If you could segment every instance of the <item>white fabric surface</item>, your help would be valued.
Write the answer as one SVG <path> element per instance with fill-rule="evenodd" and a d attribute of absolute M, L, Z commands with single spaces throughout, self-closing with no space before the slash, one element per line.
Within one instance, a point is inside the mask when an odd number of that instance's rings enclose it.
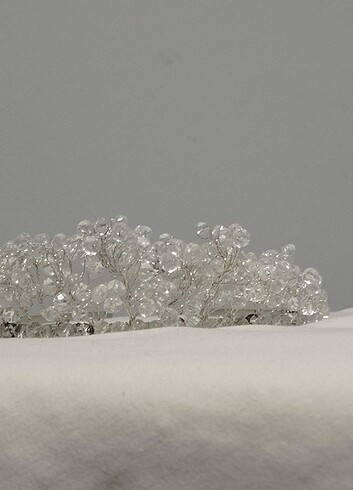
<path fill-rule="evenodd" d="M 205 329 L 171 328 L 63 339 L 0 339 L 0 490 L 189 490 L 293 490 L 301 489 L 340 490 L 353 488 L 353 308 L 333 315 L 322 323 L 299 327 L 243 326 L 209 330 Z"/>

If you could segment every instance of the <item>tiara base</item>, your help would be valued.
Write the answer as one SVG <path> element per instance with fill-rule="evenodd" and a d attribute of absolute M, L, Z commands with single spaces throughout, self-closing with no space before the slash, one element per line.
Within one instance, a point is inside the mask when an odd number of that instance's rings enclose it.
<path fill-rule="evenodd" d="M 159 328 L 167 326 L 174 327 L 185 327 L 186 323 L 181 315 L 175 324 L 166 325 L 157 318 L 136 319 L 133 323 L 121 318 L 115 318 L 110 315 L 110 318 L 101 319 L 93 323 L 87 322 L 73 322 L 75 321 L 53 323 L 47 322 L 42 318 L 38 316 L 33 316 L 33 321 L 26 324 L 11 322 L 3 322 L 0 328 L 0 337 L 5 338 L 46 338 L 53 337 L 86 336 L 97 334 L 132 331 Z M 198 322 L 191 326 L 195 328 L 215 328 L 248 325 L 267 325 L 265 324 L 288 326 L 294 326 L 304 324 L 300 312 L 292 310 L 265 310 L 259 311 L 255 309 L 249 308 L 236 311 L 221 309 L 215 310 L 204 323 Z M 306 323 L 311 323 L 306 317 Z M 317 321 L 313 317 L 312 322 Z M 326 314 L 324 318 L 329 318 Z"/>

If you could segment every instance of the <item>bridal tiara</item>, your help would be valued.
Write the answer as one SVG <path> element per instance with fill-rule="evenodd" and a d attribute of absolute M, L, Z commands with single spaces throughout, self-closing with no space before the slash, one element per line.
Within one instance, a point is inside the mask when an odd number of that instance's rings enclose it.
<path fill-rule="evenodd" d="M 152 241 L 152 230 L 147 226 L 130 227 L 125 216 L 119 216 L 112 219 L 101 218 L 94 222 L 84 220 L 79 223 L 76 234 L 69 236 L 59 233 L 53 237 L 43 234 L 32 237 L 25 232 L 0 248 L 0 337 L 51 337 L 81 335 L 167 326 L 214 327 L 247 324 L 298 325 L 319 321 L 328 316 L 327 294 L 321 287 L 322 278 L 315 268 L 308 268 L 303 271 L 294 263 L 295 246 L 289 243 L 279 250 L 268 250 L 258 255 L 244 250 L 250 240 L 248 232 L 238 224 L 211 226 L 205 223 L 198 223 L 196 231 L 201 243 L 187 243 L 168 234 L 161 234 L 157 241 Z M 117 321 L 117 316 L 126 316 Z"/>

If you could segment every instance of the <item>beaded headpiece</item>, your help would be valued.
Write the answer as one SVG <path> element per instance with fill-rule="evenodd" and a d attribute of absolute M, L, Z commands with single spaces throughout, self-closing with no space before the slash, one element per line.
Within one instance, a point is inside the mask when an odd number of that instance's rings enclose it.
<path fill-rule="evenodd" d="M 299 325 L 320 320 L 328 315 L 327 294 L 321 287 L 322 277 L 313 267 L 301 271 L 294 261 L 295 246 L 291 244 L 282 247 L 280 251 L 268 250 L 259 255 L 244 250 L 250 240 L 248 232 L 238 224 L 210 226 L 204 223 L 197 224 L 197 234 L 202 243 L 187 243 L 168 234 L 161 235 L 157 241 L 152 241 L 152 231 L 149 227 L 140 225 L 133 229 L 128 226 L 126 217 L 120 216 L 112 219 L 99 219 L 93 223 L 87 220 L 79 222 L 76 235 L 69 236 L 59 233 L 53 237 L 43 234 L 33 237 L 23 233 L 0 249 L 0 337 L 42 337 L 80 335 L 166 326 L 214 327 L 245 324 Z"/>

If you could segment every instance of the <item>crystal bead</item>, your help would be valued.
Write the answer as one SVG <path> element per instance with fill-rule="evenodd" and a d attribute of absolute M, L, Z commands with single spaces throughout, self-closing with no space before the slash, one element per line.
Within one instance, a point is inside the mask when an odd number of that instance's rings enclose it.
<path fill-rule="evenodd" d="M 197 230 L 196 232 L 198 236 L 202 239 L 208 240 L 212 238 L 212 230 L 210 226 L 203 222 L 199 222 L 197 225 Z"/>
<path fill-rule="evenodd" d="M 322 281 L 322 277 L 321 276 L 315 268 L 308 268 L 303 271 L 303 279 L 305 283 L 309 284 L 313 284 L 318 286 L 320 285 Z"/>
<path fill-rule="evenodd" d="M 231 230 L 227 229 L 229 228 L 223 228 L 219 230 L 218 235 L 218 239 L 220 244 L 225 248 L 232 247 L 235 243 L 234 239 L 234 235 Z"/>
<path fill-rule="evenodd" d="M 87 284 L 81 283 L 74 288 L 74 295 L 76 300 L 83 304 L 88 304 L 91 298 L 91 293 L 90 289 Z"/>
<path fill-rule="evenodd" d="M 77 229 L 80 234 L 86 235 L 90 235 L 93 231 L 93 224 L 88 220 L 83 220 L 78 224 Z"/>
<path fill-rule="evenodd" d="M 34 239 L 35 241 L 41 244 L 46 245 L 50 242 L 50 237 L 46 234 L 39 234 L 34 237 Z"/>
<path fill-rule="evenodd" d="M 106 298 L 104 302 L 104 308 L 107 313 L 115 313 L 119 311 L 122 307 L 122 302 L 118 296 L 111 296 L 107 298 Z"/>
<path fill-rule="evenodd" d="M 110 281 L 107 286 L 108 290 L 109 290 L 115 294 L 119 295 L 120 290 L 121 292 L 121 288 L 123 285 L 121 282 L 121 281 L 115 279 L 111 281 Z"/>
<path fill-rule="evenodd" d="M 275 259 L 277 257 L 278 253 L 276 250 L 270 249 L 268 250 L 267 250 L 261 254 L 261 257 L 263 257 L 267 259 Z"/>
<path fill-rule="evenodd" d="M 157 309 L 157 305 L 156 304 L 153 300 L 146 298 L 139 304 L 138 309 L 140 316 L 145 319 L 151 317 L 155 315 Z"/>
<path fill-rule="evenodd" d="M 97 220 L 94 225 L 94 231 L 101 237 L 107 234 L 110 228 L 109 227 L 108 221 L 104 218 L 101 218 Z"/>
<path fill-rule="evenodd" d="M 15 240 L 15 243 L 18 244 L 26 244 L 31 240 L 31 236 L 27 233 L 20 233 L 22 234 L 18 234 Z"/>
<path fill-rule="evenodd" d="M 92 292 L 92 300 L 97 304 L 101 304 L 105 300 L 108 293 L 108 287 L 104 284 L 99 284 Z"/>
<path fill-rule="evenodd" d="M 122 222 L 117 222 L 112 225 L 111 233 L 111 237 L 117 242 L 123 243 L 129 233 L 125 221 L 120 221 Z"/>
<path fill-rule="evenodd" d="M 165 326 L 173 326 L 178 324 L 179 320 L 179 316 L 176 310 L 172 308 L 167 308 L 163 310 L 161 317 L 161 323 Z"/>
<path fill-rule="evenodd" d="M 302 312 L 304 315 L 311 316 L 315 314 L 316 312 L 312 303 L 308 303 L 302 308 Z"/>
<path fill-rule="evenodd" d="M 33 300 L 29 293 L 22 293 L 20 297 L 19 301 L 21 308 L 26 309 L 30 308 L 33 304 Z"/>
<path fill-rule="evenodd" d="M 44 262 L 42 266 L 42 270 L 44 274 L 51 277 L 55 276 L 55 272 L 52 265 L 48 262 Z"/>
<path fill-rule="evenodd" d="M 127 224 L 127 217 L 123 215 L 119 215 L 114 218 L 112 218 L 112 224 L 118 224 L 116 223 L 123 224 Z"/>
<path fill-rule="evenodd" d="M 84 241 L 82 247 L 83 250 L 86 255 L 91 256 L 97 255 L 97 254 L 99 250 L 100 242 L 98 238 L 94 236 L 87 236 Z"/>
<path fill-rule="evenodd" d="M 134 230 L 139 236 L 147 238 L 149 241 L 151 238 L 153 233 L 151 228 L 147 226 L 142 225 L 138 225 Z"/>
<path fill-rule="evenodd" d="M 42 310 L 42 312 L 41 312 L 44 319 L 50 322 L 54 322 L 57 321 L 60 316 L 59 317 L 57 310 L 52 306 L 50 306 Z"/>
<path fill-rule="evenodd" d="M 250 236 L 247 230 L 242 227 L 238 224 L 231 224 L 228 229 L 231 233 L 233 237 L 234 243 L 236 247 L 242 248 L 248 245 L 250 241 Z"/>
<path fill-rule="evenodd" d="M 71 315 L 71 319 L 76 322 L 80 322 L 84 320 L 86 315 L 85 309 L 79 306 L 76 306 L 70 310 Z"/>
<path fill-rule="evenodd" d="M 160 241 L 167 242 L 172 238 L 170 234 L 166 233 L 164 233 L 160 235 L 159 238 Z"/>
<path fill-rule="evenodd" d="M 101 276 L 104 270 L 102 263 L 98 260 L 96 256 L 89 256 L 85 257 L 86 268 L 88 272 L 91 279 L 96 279 L 100 276 Z"/>
<path fill-rule="evenodd" d="M 212 239 L 217 240 L 220 236 L 222 233 L 226 231 L 226 227 L 225 227 L 222 225 L 216 225 L 212 230 Z"/>
<path fill-rule="evenodd" d="M 52 238 L 51 243 L 54 250 L 59 250 L 63 248 L 66 237 L 63 233 L 58 233 Z"/>
<path fill-rule="evenodd" d="M 291 244 L 287 244 L 281 248 L 281 252 L 284 258 L 285 257 L 287 260 L 292 259 L 293 259 L 295 254 L 296 249 L 295 245 Z"/>
<path fill-rule="evenodd" d="M 180 262 L 179 258 L 176 253 L 166 253 L 160 256 L 159 261 L 161 268 L 165 271 L 170 274 L 176 271 L 180 266 Z"/>
<path fill-rule="evenodd" d="M 64 292 L 58 292 L 60 293 L 56 294 L 53 300 L 54 302 L 59 304 L 61 305 L 65 305 L 70 303 L 70 296 L 68 293 Z"/>

